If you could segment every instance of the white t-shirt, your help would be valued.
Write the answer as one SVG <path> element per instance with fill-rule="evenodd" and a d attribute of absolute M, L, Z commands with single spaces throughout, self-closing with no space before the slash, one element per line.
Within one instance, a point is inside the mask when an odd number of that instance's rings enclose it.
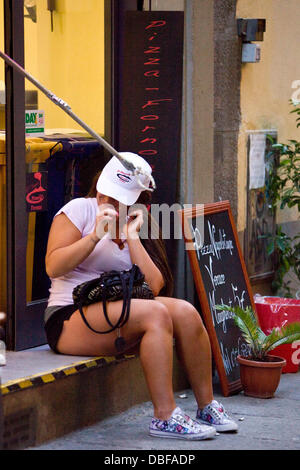
<path fill-rule="evenodd" d="M 109 234 L 106 234 L 97 244 L 91 254 L 79 265 L 75 269 L 64 275 L 56 278 L 51 278 L 51 286 L 49 290 L 50 294 L 48 302 L 48 307 L 57 306 L 63 306 L 73 304 L 72 294 L 73 288 L 84 282 L 100 276 L 101 273 L 113 270 L 121 270 L 130 269 L 132 266 L 129 250 L 127 242 L 121 251 L 119 246 L 111 240 Z M 63 212 L 78 229 L 84 237 L 94 230 L 97 208 L 97 202 L 96 198 L 79 198 L 72 200 L 56 213 L 55 217 Z"/>

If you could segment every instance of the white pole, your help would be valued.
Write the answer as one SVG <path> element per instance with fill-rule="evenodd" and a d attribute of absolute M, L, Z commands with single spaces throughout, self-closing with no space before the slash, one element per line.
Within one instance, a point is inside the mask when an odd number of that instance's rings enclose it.
<path fill-rule="evenodd" d="M 5 62 L 11 66 L 19 72 L 31 82 L 51 100 L 51 101 L 62 109 L 75 121 L 83 128 L 113 155 L 119 159 L 126 169 L 130 171 L 137 176 L 146 174 L 150 179 L 154 190 L 156 187 L 155 182 L 151 174 L 146 173 L 140 168 L 133 165 L 130 161 L 125 158 L 118 152 L 107 142 L 97 133 L 91 128 L 74 113 L 69 105 L 65 101 L 58 97 L 45 87 L 38 82 L 35 78 L 26 71 L 16 62 L 12 59 L 6 54 L 0 51 L 0 57 L 3 58 Z M 153 190 L 143 185 L 138 177 L 140 186 L 147 190 Z"/>

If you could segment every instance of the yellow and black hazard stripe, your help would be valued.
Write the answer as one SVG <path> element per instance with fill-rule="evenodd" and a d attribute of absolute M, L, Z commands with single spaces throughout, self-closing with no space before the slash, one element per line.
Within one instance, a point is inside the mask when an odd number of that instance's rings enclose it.
<path fill-rule="evenodd" d="M 44 373 L 9 381 L 1 385 L 1 391 L 2 395 L 6 395 L 12 392 L 20 391 L 26 389 L 51 383 L 57 380 L 71 376 L 78 373 L 97 368 L 100 368 L 113 363 L 116 363 L 136 357 L 132 355 L 121 355 L 119 356 L 103 356 L 76 363 Z"/>

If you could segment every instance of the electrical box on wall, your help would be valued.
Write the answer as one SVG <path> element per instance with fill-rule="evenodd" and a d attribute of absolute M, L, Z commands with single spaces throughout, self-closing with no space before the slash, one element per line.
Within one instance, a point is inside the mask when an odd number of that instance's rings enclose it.
<path fill-rule="evenodd" d="M 264 32 L 266 32 L 266 19 L 257 19 L 241 18 L 237 18 L 237 24 L 238 34 L 242 39 L 243 42 L 259 41 L 263 41 L 264 37 Z"/>
<path fill-rule="evenodd" d="M 261 55 L 261 50 L 259 45 L 251 43 L 245 43 L 243 44 L 242 53 L 242 62 L 245 63 L 256 63 L 260 61 Z"/>
<path fill-rule="evenodd" d="M 255 63 L 260 62 L 261 56 L 261 50 L 259 45 L 251 42 L 254 41 L 264 41 L 264 34 L 266 30 L 266 19 L 242 18 L 237 18 L 237 30 L 238 34 L 241 39 L 242 43 L 242 63 Z"/>

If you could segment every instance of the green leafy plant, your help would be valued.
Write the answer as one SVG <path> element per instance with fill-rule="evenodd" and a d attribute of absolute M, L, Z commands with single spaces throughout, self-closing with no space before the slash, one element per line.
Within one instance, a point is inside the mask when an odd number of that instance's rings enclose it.
<path fill-rule="evenodd" d="M 300 243 L 298 240 L 300 239 L 300 235 L 297 235 L 292 238 L 283 232 L 282 227 L 278 225 L 275 236 L 268 235 L 269 243 L 267 249 L 267 255 L 275 255 L 276 267 L 276 272 L 272 284 L 273 292 L 282 292 L 287 297 L 293 297 L 293 291 L 291 287 L 291 280 L 286 275 L 290 273 L 291 269 L 295 273 L 298 279 L 300 279 Z"/>
<path fill-rule="evenodd" d="M 283 344 L 289 344 L 300 339 L 300 322 L 289 323 L 281 328 L 274 328 L 268 336 L 261 329 L 255 313 L 252 308 L 248 306 L 244 309 L 238 306 L 217 305 L 215 309 L 224 310 L 234 313 L 233 319 L 234 319 L 236 325 L 240 328 L 243 337 L 249 346 L 251 354 L 246 358 L 257 361 L 266 361 L 268 353 L 275 348 Z"/>
<path fill-rule="evenodd" d="M 272 150 L 267 154 L 268 176 L 266 183 L 266 196 L 273 212 L 278 207 L 282 210 L 286 208 L 291 209 L 295 207 L 300 215 L 300 143 L 296 140 L 289 140 L 288 144 L 272 143 Z M 282 226 L 278 225 L 275 235 L 267 235 L 269 242 L 267 251 L 268 255 L 274 255 L 277 267 L 272 285 L 273 289 L 275 293 L 281 293 L 288 297 L 292 297 L 292 291 L 290 286 L 291 282 L 286 275 L 293 271 L 300 283 L 300 234 L 290 238 L 283 230 Z M 300 108 L 296 107 L 290 112 L 297 114 L 297 127 L 300 127 Z"/>

